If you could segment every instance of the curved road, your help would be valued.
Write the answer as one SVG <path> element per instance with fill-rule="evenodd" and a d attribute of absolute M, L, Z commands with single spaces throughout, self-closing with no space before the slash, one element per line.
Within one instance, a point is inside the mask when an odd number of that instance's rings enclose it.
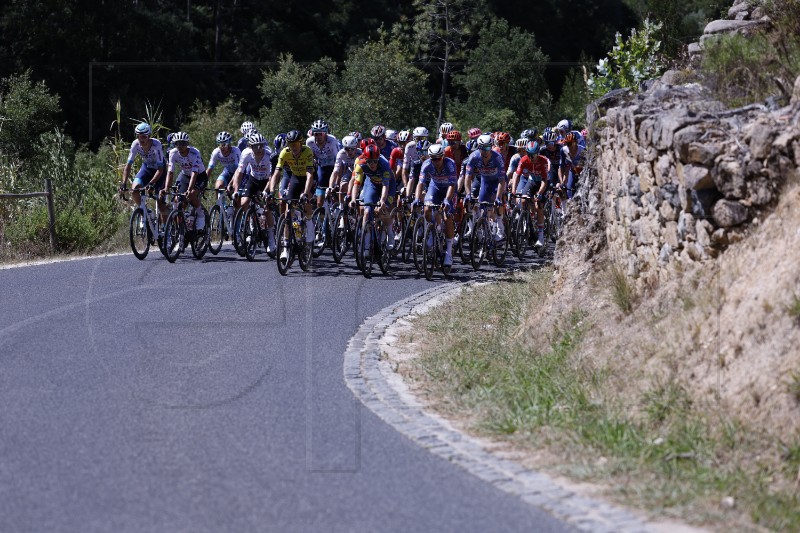
<path fill-rule="evenodd" d="M 2 302 L 0 309 L 0 531 L 495 531 L 568 531 L 569 527 L 413 444 L 360 405 L 344 383 L 342 369 L 345 346 L 363 320 L 393 302 L 431 286 L 407 269 L 390 278 L 363 279 L 349 260 L 335 266 L 327 252 L 306 275 L 295 264 L 289 277 L 279 277 L 274 263 L 261 254 L 250 264 L 226 247 L 220 255 L 196 262 L 188 252 L 174 265 L 168 264 L 157 251 L 141 262 L 129 255 L 1 270 Z"/>

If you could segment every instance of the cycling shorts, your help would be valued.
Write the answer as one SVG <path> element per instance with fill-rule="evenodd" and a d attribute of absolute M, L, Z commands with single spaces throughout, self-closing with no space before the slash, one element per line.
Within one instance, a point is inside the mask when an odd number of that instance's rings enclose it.
<path fill-rule="evenodd" d="M 334 167 L 332 166 L 318 166 L 317 169 L 316 192 L 316 196 L 323 196 L 330 182 L 330 177 Z"/>
<path fill-rule="evenodd" d="M 432 180 L 424 199 L 424 204 L 442 204 L 447 195 L 448 185 L 439 186 Z"/>
<path fill-rule="evenodd" d="M 153 178 L 158 169 L 152 169 L 145 166 L 142 166 L 133 181 L 133 187 L 143 187 L 149 184 Z M 157 183 L 153 184 L 156 189 L 162 189 L 165 182 L 166 173 L 163 172 Z"/>
<path fill-rule="evenodd" d="M 215 179 L 218 181 L 222 180 L 224 184 L 223 187 L 227 187 L 229 185 L 234 174 L 235 173 L 227 168 Z"/>
<path fill-rule="evenodd" d="M 178 187 L 178 192 L 182 194 L 187 192 L 190 181 L 190 175 L 185 174 L 181 172 L 176 183 Z M 207 187 L 208 183 L 208 174 L 204 171 L 197 174 L 195 180 L 195 188 L 203 190 Z"/>
<path fill-rule="evenodd" d="M 264 191 L 269 183 L 269 179 L 263 180 L 256 180 L 251 174 L 245 174 L 242 180 L 239 191 L 241 196 L 252 197 L 257 194 Z"/>
<path fill-rule="evenodd" d="M 282 187 L 282 197 L 285 200 L 298 200 L 305 189 L 306 185 L 307 177 L 300 178 L 294 175 L 291 175 L 286 182 L 285 187 Z M 283 194 L 284 190 L 286 194 Z"/>
<path fill-rule="evenodd" d="M 541 180 L 532 179 L 524 176 L 520 176 L 519 181 L 516 192 L 520 194 L 532 197 L 538 193 L 542 182 Z"/>
<path fill-rule="evenodd" d="M 479 202 L 494 202 L 496 198 L 499 179 L 495 178 L 494 179 L 490 178 L 482 177 L 480 183 L 478 195 Z M 474 183 L 473 185 L 473 191 L 474 189 Z"/>

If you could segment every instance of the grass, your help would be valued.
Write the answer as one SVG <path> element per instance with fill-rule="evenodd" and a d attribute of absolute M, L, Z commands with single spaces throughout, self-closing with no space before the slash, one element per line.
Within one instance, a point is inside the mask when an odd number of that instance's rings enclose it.
<path fill-rule="evenodd" d="M 551 270 L 517 275 L 489 286 L 477 288 L 416 321 L 416 338 L 424 338 L 422 355 L 414 360 L 411 372 L 431 392 L 446 416 L 467 417 L 473 432 L 505 441 L 530 452 L 546 450 L 557 458 L 555 468 L 566 474 L 614 487 L 612 497 L 656 514 L 740 531 L 750 521 L 759 527 L 780 530 L 800 530 L 800 509 L 795 481 L 800 465 L 800 434 L 785 444 L 748 427 L 746 421 L 732 419 L 715 406 L 695 404 L 689 386 L 674 375 L 657 379 L 643 392 L 610 391 L 611 369 L 578 356 L 584 339 L 592 328 L 592 318 L 577 307 L 564 316 L 557 331 L 542 331 L 535 327 L 537 310 L 550 289 Z M 723 508 L 720 503 L 724 497 L 734 497 L 734 509 Z M 475 326 L 492 323 L 492 328 Z"/>
<path fill-rule="evenodd" d="M 613 265 L 610 270 L 612 293 L 612 299 L 619 309 L 626 315 L 632 313 L 637 297 L 636 292 L 627 275 L 617 266 Z"/>

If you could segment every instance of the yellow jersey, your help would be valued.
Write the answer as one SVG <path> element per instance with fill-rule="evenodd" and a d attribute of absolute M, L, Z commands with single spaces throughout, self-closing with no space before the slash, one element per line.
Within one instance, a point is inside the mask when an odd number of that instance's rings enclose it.
<path fill-rule="evenodd" d="M 314 172 L 314 159 L 312 150 L 307 146 L 303 146 L 298 157 L 294 156 L 290 147 L 286 147 L 281 151 L 276 165 L 276 169 L 287 168 L 292 175 L 302 178 L 306 177 L 306 172 Z"/>

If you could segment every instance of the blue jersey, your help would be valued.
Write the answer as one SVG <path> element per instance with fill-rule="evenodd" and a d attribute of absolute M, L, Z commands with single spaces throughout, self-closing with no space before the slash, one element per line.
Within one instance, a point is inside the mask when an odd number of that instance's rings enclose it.
<path fill-rule="evenodd" d="M 420 172 L 420 180 L 426 188 L 432 180 L 437 188 L 446 189 L 449 185 L 456 186 L 458 181 L 455 162 L 449 158 L 444 158 L 442 167 L 440 171 L 436 170 L 433 160 L 429 159 L 422 164 Z"/>
<path fill-rule="evenodd" d="M 388 160 L 390 160 L 393 149 L 397 147 L 397 144 L 387 139 L 385 142 L 384 146 L 380 151 L 381 155 L 385 157 Z"/>
<path fill-rule="evenodd" d="M 484 162 L 482 154 L 483 150 L 475 150 L 468 158 L 466 162 L 466 174 L 472 176 L 479 175 L 483 178 L 487 179 L 498 180 L 505 177 L 505 167 L 502 155 L 494 151 L 490 151 L 491 155 L 488 161 Z"/>

